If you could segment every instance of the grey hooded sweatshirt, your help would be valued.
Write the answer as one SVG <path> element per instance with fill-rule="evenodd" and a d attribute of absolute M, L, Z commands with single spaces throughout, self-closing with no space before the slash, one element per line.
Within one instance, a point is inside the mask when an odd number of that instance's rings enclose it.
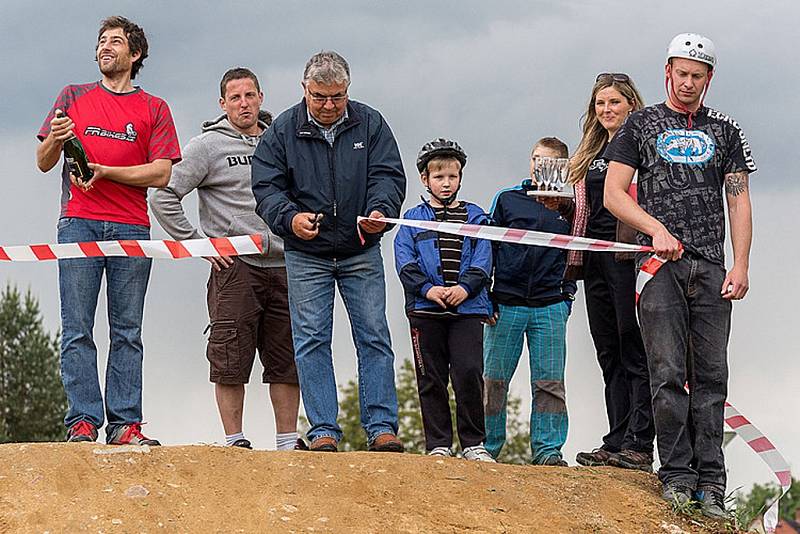
<path fill-rule="evenodd" d="M 191 239 L 204 237 L 187 218 L 180 201 L 192 191 L 197 189 L 199 202 L 199 219 L 202 232 L 209 237 L 224 237 L 255 234 L 262 235 L 265 254 L 240 256 L 243 261 L 256 267 L 283 267 L 284 263 L 282 239 L 271 232 L 264 221 L 255 212 L 256 205 L 251 186 L 251 158 L 261 137 L 242 134 L 231 125 L 226 115 L 203 123 L 201 134 L 191 139 L 184 149 L 182 161 L 173 167 L 170 180 L 166 188 L 155 190 L 151 195 L 149 201 L 153 213 L 166 232 L 175 239 Z M 272 115 L 262 110 L 259 114 L 259 125 L 265 130 L 272 122 Z"/>

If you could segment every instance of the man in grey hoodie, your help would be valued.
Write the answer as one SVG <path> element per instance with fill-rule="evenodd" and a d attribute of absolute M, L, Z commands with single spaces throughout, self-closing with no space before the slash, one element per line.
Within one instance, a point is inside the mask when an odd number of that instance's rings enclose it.
<path fill-rule="evenodd" d="M 249 380 L 257 349 L 264 368 L 263 382 L 268 384 L 276 422 L 276 445 L 279 450 L 301 448 L 305 445 L 296 430 L 299 401 L 299 389 L 293 351 L 282 240 L 271 232 L 264 221 L 255 213 L 255 200 L 251 189 L 250 162 L 259 139 L 273 119 L 268 112 L 260 110 L 264 98 L 256 77 L 249 69 L 235 68 L 225 72 L 220 85 L 220 105 L 225 114 L 202 125 L 203 131 L 186 145 L 182 163 L 174 167 L 168 186 L 153 193 L 150 199 L 152 211 L 163 228 L 175 239 L 191 239 L 204 237 L 185 216 L 181 200 L 194 189 L 198 192 L 200 225 L 204 234 L 210 237 L 260 234 L 264 241 L 264 254 L 235 257 L 207 257 L 212 267 L 208 284 L 207 298 L 211 332 L 208 340 L 207 357 L 210 363 L 210 379 L 215 385 L 216 399 L 228 445 L 252 448 L 241 429 L 245 387 Z"/>

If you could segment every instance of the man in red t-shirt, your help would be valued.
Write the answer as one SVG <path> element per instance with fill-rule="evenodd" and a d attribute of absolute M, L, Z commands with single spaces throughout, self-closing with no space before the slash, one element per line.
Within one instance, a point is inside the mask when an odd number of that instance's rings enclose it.
<path fill-rule="evenodd" d="M 78 181 L 64 164 L 62 172 L 61 214 L 58 224 L 58 243 L 150 238 L 146 199 L 148 187 L 163 187 L 168 183 L 173 163 L 180 161 L 180 149 L 170 110 L 164 101 L 131 84 L 148 54 L 148 44 L 142 28 L 123 17 L 111 17 L 101 23 L 95 55 L 103 78 L 99 82 L 67 86 L 61 92 L 38 133 L 37 166 L 46 173 L 59 162 L 65 141 L 74 136 L 81 140 L 94 176 L 87 182 Z M 150 258 L 109 258 L 59 259 L 59 280 L 62 326 L 61 353 L 61 373 L 69 405 L 65 420 L 68 442 L 94 441 L 107 416 L 106 441 L 110 444 L 160 444 L 141 433 L 142 409 L 142 317 L 151 264 Z M 111 341 L 105 378 L 105 405 L 98 380 L 97 352 L 93 337 L 94 320 L 101 280 L 105 272 Z"/>

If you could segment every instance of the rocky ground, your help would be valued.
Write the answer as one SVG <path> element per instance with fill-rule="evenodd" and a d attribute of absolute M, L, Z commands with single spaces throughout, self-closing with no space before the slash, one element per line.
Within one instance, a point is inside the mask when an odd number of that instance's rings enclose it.
<path fill-rule="evenodd" d="M 59 533 L 63 532 L 124 533 L 166 532 L 207 533 L 337 532 L 350 533 L 529 533 L 611 533 L 624 532 L 676 534 L 714 531 L 709 526 L 677 516 L 659 497 L 657 480 L 652 475 L 609 468 L 565 468 L 478 464 L 458 459 L 437 459 L 410 454 L 274 452 L 241 450 L 211 446 L 155 447 L 108 447 L 101 444 L 0 444 L 0 533 Z"/>

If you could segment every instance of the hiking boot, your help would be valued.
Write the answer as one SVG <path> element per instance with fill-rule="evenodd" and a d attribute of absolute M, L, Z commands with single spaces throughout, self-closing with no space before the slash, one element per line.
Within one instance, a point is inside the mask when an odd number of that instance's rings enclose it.
<path fill-rule="evenodd" d="M 559 455 L 551 455 L 538 462 L 535 462 L 535 465 L 564 467 L 568 467 L 568 463 Z"/>
<path fill-rule="evenodd" d="M 92 442 L 96 441 L 98 434 L 97 428 L 92 424 L 84 420 L 81 420 L 71 426 L 68 430 L 66 437 L 66 442 Z"/>
<path fill-rule="evenodd" d="M 620 468 L 637 470 L 641 470 L 650 473 L 653 471 L 652 465 L 653 461 L 652 453 L 648 453 L 625 449 L 611 456 L 608 461 L 608 465 Z"/>
<path fill-rule="evenodd" d="M 688 504 L 692 501 L 692 490 L 685 486 L 673 483 L 668 483 L 663 486 L 662 500 L 663 499 L 673 505 L 673 508 L 677 508 L 682 507 Z"/>
<path fill-rule="evenodd" d="M 378 435 L 368 447 L 368 450 L 374 452 L 396 452 L 400 453 L 404 452 L 404 447 L 401 441 L 397 437 L 396 435 L 390 432 L 386 432 Z"/>
<path fill-rule="evenodd" d="M 310 451 L 319 452 L 338 452 L 338 443 L 336 439 L 330 436 L 322 436 L 316 438 L 311 441 L 309 448 Z"/>
<path fill-rule="evenodd" d="M 436 447 L 426 453 L 430 456 L 447 457 L 452 457 L 454 456 L 452 451 L 449 447 L 445 447 Z"/>
<path fill-rule="evenodd" d="M 616 454 L 602 447 L 596 448 L 590 452 L 579 452 L 576 456 L 576 462 L 581 465 L 590 467 L 610 465 L 610 461 Z"/>
<path fill-rule="evenodd" d="M 462 454 L 463 458 L 470 461 L 486 462 L 491 463 L 496 463 L 496 461 L 485 448 L 483 444 L 473 446 L 463 449 Z"/>
<path fill-rule="evenodd" d="M 293 450 L 298 451 L 308 451 L 309 449 L 308 445 L 306 443 L 302 438 L 298 437 Z"/>
<path fill-rule="evenodd" d="M 723 493 L 713 489 L 698 490 L 695 494 L 696 499 L 700 504 L 701 513 L 708 518 L 716 520 L 726 520 L 730 518 L 730 514 L 726 511 L 725 504 L 725 499 Z"/>
<path fill-rule="evenodd" d="M 250 441 L 244 438 L 243 438 L 235 440 L 230 446 L 235 447 L 247 449 L 252 449 L 252 446 Z"/>
<path fill-rule="evenodd" d="M 154 439 L 148 438 L 141 433 L 141 423 L 130 423 L 132 424 L 119 425 L 115 426 L 111 433 L 106 436 L 106 442 L 110 445 L 137 445 L 160 446 L 160 442 Z"/>

